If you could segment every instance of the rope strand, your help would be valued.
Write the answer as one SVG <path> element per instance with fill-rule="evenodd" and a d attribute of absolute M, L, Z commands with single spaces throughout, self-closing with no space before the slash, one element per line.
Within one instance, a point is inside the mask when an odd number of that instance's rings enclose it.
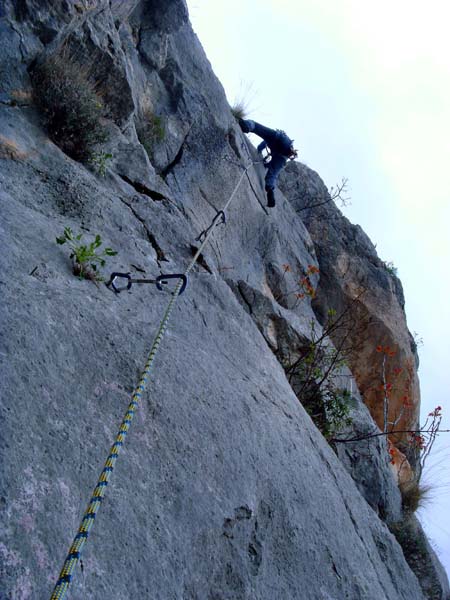
<path fill-rule="evenodd" d="M 62 600 L 65 596 L 72 580 L 73 574 L 87 540 L 105 493 L 116 462 L 124 443 L 131 424 L 146 386 L 151 367 L 166 331 L 173 308 L 178 297 L 183 280 L 179 279 L 162 319 L 150 350 L 147 361 L 138 384 L 135 389 L 118 431 L 116 438 L 111 448 L 77 532 L 73 540 L 53 591 L 50 600 Z M 204 247 L 212 234 L 214 228 L 210 228 L 184 273 L 186 277 L 195 265 Z M 244 170 L 230 197 L 221 211 L 225 212 L 236 194 L 245 174 L 254 163 L 253 160 Z"/>

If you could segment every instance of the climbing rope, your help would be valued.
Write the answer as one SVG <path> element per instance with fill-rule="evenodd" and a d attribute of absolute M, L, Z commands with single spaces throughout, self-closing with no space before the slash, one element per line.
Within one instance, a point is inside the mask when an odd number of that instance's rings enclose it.
<path fill-rule="evenodd" d="M 144 392 L 152 365 L 167 328 L 171 314 L 182 287 L 201 254 L 202 250 L 208 241 L 218 223 L 219 216 L 225 221 L 225 212 L 233 199 L 244 177 L 249 169 L 257 161 L 252 161 L 245 168 L 229 199 L 221 211 L 217 213 L 209 227 L 200 235 L 201 243 L 184 273 L 177 283 L 162 319 L 150 350 L 147 361 L 138 384 L 133 394 L 120 426 L 118 433 L 109 453 L 78 530 L 72 542 L 50 600 L 60 600 L 64 598 L 72 580 L 74 570 L 78 562 L 100 507 L 117 459 L 124 443 L 132 421 Z"/>

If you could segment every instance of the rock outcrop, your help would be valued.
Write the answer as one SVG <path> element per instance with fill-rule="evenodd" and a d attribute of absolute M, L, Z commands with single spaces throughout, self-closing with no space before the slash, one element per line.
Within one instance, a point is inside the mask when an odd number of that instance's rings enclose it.
<path fill-rule="evenodd" d="M 89 244 L 100 234 L 102 243 L 119 253 L 107 257 L 103 272 L 128 272 L 139 278 L 184 271 L 199 243 L 195 240 L 225 204 L 249 161 L 257 158 L 234 121 L 222 90 L 191 27 L 184 1 L 90 0 L 59 4 L 43 0 L 6 1 L 0 8 L 0 77 L 1 321 L 2 473 L 0 489 L 2 520 L 0 598 L 48 598 L 146 359 L 170 294 L 146 284 L 115 296 L 103 283 L 74 276 L 67 246 L 54 243 L 67 227 Z M 357 237 L 369 250 L 357 258 L 333 241 L 329 256 L 312 218 L 300 214 L 295 197 L 286 189 L 270 215 L 264 207 L 263 168 L 257 164 L 245 177 L 229 209 L 225 226 L 217 226 L 178 303 L 129 435 L 69 591 L 70 597 L 123 599 L 133 597 L 200 599 L 423 599 L 427 589 L 411 570 L 397 541 L 386 526 L 401 519 L 401 500 L 383 437 L 364 446 L 333 450 L 301 404 L 306 402 L 288 371 L 291 365 L 323 330 L 326 309 L 345 307 L 366 273 L 374 297 L 363 308 L 379 319 L 376 344 L 398 344 L 398 360 L 414 357 L 404 319 L 400 283 L 384 272 L 363 233 L 343 221 L 339 223 L 345 241 Z M 88 88 L 97 94 L 108 139 L 89 149 L 90 161 L 79 162 L 60 149 L 36 103 L 32 72 L 54 56 L 78 66 Z M 372 400 L 366 395 L 377 368 L 365 373 L 374 355 L 367 344 L 363 362 L 336 367 L 334 387 L 347 398 L 352 423 L 341 423 L 341 429 L 374 431 Z M 311 197 L 322 184 L 317 175 L 298 164 L 286 175 L 293 186 L 300 177 Z M 413 361 L 413 385 L 411 424 L 417 416 L 418 395 Z M 323 354 L 328 356 L 340 342 L 324 336 Z M 299 292 L 300 276 L 318 294 Z M 342 267 L 351 272 L 351 281 L 338 279 Z M 449 591 L 441 574 L 442 598 Z"/>
<path fill-rule="evenodd" d="M 372 416 L 381 430 L 415 430 L 418 426 L 420 399 L 419 383 L 417 375 L 418 357 L 414 340 L 407 327 L 404 309 L 405 302 L 401 284 L 393 269 L 379 259 L 374 246 L 359 226 L 350 224 L 331 200 L 328 191 L 320 180 L 316 179 L 315 186 L 308 187 L 308 170 L 304 165 L 290 164 L 282 181 L 282 189 L 304 222 L 312 238 L 316 251 L 321 274 L 317 296 L 314 305 L 315 312 L 322 323 L 326 320 L 327 312 L 331 309 L 346 315 L 346 322 L 329 333 L 336 346 L 344 344 L 349 365 L 365 403 L 369 408 Z M 409 434 L 391 435 L 392 442 L 408 453 L 408 458 L 415 463 L 415 452 L 409 450 Z M 406 478 L 410 471 L 403 465 L 399 475 Z"/>

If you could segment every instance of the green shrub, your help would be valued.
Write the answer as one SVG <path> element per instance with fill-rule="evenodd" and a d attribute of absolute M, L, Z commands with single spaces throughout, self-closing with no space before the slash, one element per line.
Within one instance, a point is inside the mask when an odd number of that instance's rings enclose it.
<path fill-rule="evenodd" d="M 107 162 L 113 158 L 113 155 L 110 153 L 106 153 L 102 151 L 100 152 L 92 152 L 89 159 L 89 163 L 92 165 L 95 170 L 101 177 L 106 177 Z"/>
<path fill-rule="evenodd" d="M 305 357 L 305 361 L 297 364 L 295 371 L 291 368 L 289 372 L 290 379 L 294 375 L 295 383 L 294 388 L 300 401 L 314 422 L 316 426 L 327 439 L 331 437 L 343 427 L 351 425 L 350 411 L 352 399 L 351 394 L 347 390 L 334 388 L 332 381 L 335 372 L 331 372 L 325 377 L 327 366 L 332 358 L 330 354 L 319 359 L 314 353 L 316 349 L 311 349 L 310 354 Z M 316 365 L 313 369 L 309 368 L 313 361 Z"/>
<path fill-rule="evenodd" d="M 383 266 L 385 269 L 390 275 L 397 276 L 398 272 L 397 268 L 395 267 L 393 262 L 391 261 L 383 261 Z"/>
<path fill-rule="evenodd" d="M 144 112 L 142 121 L 138 128 L 137 127 L 138 138 L 150 158 L 152 154 L 156 143 L 160 143 L 165 139 L 166 131 L 165 121 L 163 117 L 155 114 L 148 110 Z"/>
<path fill-rule="evenodd" d="M 86 160 L 90 158 L 96 145 L 107 140 L 107 131 L 102 121 L 105 114 L 105 108 L 86 71 L 70 58 L 63 54 L 48 58 L 34 68 L 31 74 L 33 84 L 35 101 L 42 112 L 50 138 L 67 154 L 76 160 Z"/>
<path fill-rule="evenodd" d="M 102 244 L 101 236 L 98 233 L 95 237 L 94 241 L 87 245 L 81 243 L 83 234 L 74 235 L 70 227 L 66 227 L 62 236 L 56 238 L 56 242 L 61 245 L 68 243 L 71 250 L 70 258 L 73 260 L 73 273 L 81 278 L 88 279 L 95 281 L 103 280 L 97 270 L 97 265 L 104 266 L 106 261 L 105 260 L 107 256 L 115 256 L 117 252 L 108 247 L 103 249 L 101 252 L 96 252 Z"/>
<path fill-rule="evenodd" d="M 348 426 L 352 423 L 350 412 L 352 401 L 352 396 L 348 391 L 339 388 L 338 381 L 342 368 L 346 365 L 342 347 L 337 349 L 329 345 L 327 335 L 331 328 L 336 325 L 335 311 L 330 310 L 328 317 L 328 321 L 324 329 L 320 334 L 316 332 L 314 320 L 311 324 L 310 343 L 297 349 L 298 355 L 295 360 L 284 360 L 283 364 L 289 381 L 301 403 L 323 435 L 328 439 L 343 427 Z"/>

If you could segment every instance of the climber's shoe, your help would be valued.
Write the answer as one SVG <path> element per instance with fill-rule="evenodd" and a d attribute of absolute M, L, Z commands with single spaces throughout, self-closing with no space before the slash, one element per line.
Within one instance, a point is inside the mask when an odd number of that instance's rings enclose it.
<path fill-rule="evenodd" d="M 249 133 L 250 131 L 250 129 L 247 123 L 244 119 L 239 119 L 238 122 L 241 129 L 244 133 Z"/>
<path fill-rule="evenodd" d="M 274 189 L 270 188 L 268 189 L 267 190 L 267 199 L 268 201 L 267 206 L 271 208 L 275 207 L 275 198 Z"/>

